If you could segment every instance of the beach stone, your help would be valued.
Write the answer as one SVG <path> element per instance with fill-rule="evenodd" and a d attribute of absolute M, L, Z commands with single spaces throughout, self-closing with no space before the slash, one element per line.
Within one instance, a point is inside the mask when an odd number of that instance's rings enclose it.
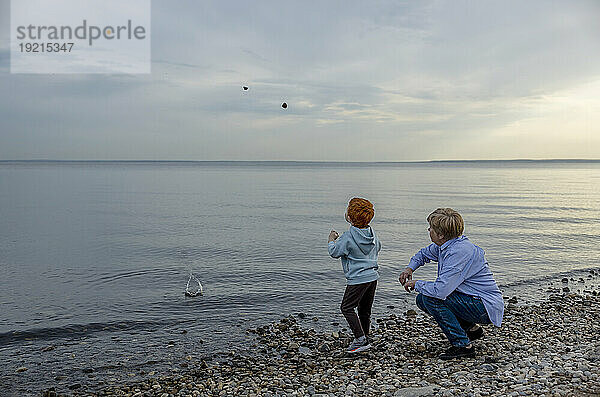
<path fill-rule="evenodd" d="M 288 350 L 290 350 L 295 351 L 299 349 L 299 345 L 297 343 L 293 342 L 291 342 L 288 346 Z"/>
<path fill-rule="evenodd" d="M 20 367 L 16 369 L 17 374 L 18 373 L 27 371 L 29 369 L 26 367 Z"/>
<path fill-rule="evenodd" d="M 430 396 L 435 393 L 435 386 L 426 386 L 424 387 L 413 387 L 403 388 L 396 391 L 393 396 L 396 397 L 411 397 Z"/>
<path fill-rule="evenodd" d="M 591 346 L 590 350 L 586 355 L 586 359 L 591 362 L 600 362 L 600 346 L 596 345 L 597 346 Z"/>
<path fill-rule="evenodd" d="M 414 310 L 412 309 L 408 309 L 410 310 L 407 310 L 406 315 L 409 316 L 416 316 L 417 314 L 418 313 Z"/>
<path fill-rule="evenodd" d="M 320 345 L 318 349 L 321 352 L 329 352 L 331 350 L 328 344 L 326 343 L 324 343 Z"/>

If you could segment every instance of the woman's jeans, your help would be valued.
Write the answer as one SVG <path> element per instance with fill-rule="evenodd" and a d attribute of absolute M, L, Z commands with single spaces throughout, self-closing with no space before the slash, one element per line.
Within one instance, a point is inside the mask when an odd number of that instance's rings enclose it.
<path fill-rule="evenodd" d="M 453 346 L 466 346 L 471 342 L 467 336 L 466 331 L 475 324 L 487 324 L 491 322 L 481 299 L 470 296 L 454 290 L 445 300 L 443 300 L 426 296 L 420 293 L 416 298 L 416 305 L 423 311 L 433 316 L 439 326 Z"/>

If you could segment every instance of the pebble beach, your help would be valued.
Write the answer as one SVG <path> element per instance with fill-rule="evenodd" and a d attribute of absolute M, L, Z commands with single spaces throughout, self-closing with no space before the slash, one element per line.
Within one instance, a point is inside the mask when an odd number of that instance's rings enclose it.
<path fill-rule="evenodd" d="M 351 340 L 351 335 L 342 331 L 326 332 L 314 330 L 313 324 L 319 320 L 299 313 L 247 331 L 251 345 L 249 349 L 221 353 L 196 359 L 190 356 L 170 373 L 158 375 L 151 373 L 142 381 L 110 387 L 97 391 L 89 391 L 76 384 L 69 390 L 45 389 L 40 395 L 49 397 L 70 396 L 125 396 L 129 397 L 222 396 L 427 396 L 600 396 L 600 292 L 595 289 L 573 294 L 563 279 L 563 285 L 548 289 L 548 296 L 537 304 L 528 304 L 515 297 L 506 300 L 506 310 L 502 327 L 484 326 L 485 336 L 474 343 L 478 355 L 472 359 L 444 361 L 437 358 L 448 346 L 448 342 L 430 317 L 413 309 L 375 319 L 371 337 L 373 346 L 371 350 L 353 355 L 345 354 L 344 349 Z M 590 276 L 597 277 L 597 272 L 591 271 Z"/>

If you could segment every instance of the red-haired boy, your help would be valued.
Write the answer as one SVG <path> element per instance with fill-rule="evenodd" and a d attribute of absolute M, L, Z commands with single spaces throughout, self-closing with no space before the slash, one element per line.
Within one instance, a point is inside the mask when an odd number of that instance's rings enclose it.
<path fill-rule="evenodd" d="M 348 323 L 354 335 L 354 340 L 347 349 L 350 354 L 366 350 L 371 347 L 368 338 L 370 326 L 371 310 L 379 276 L 377 260 L 381 244 L 373 229 L 369 225 L 374 216 L 374 209 L 372 203 L 362 198 L 352 198 L 349 203 L 346 211 L 345 218 L 351 225 L 349 229 L 340 236 L 336 231 L 332 230 L 329 235 L 328 252 L 332 258 L 341 258 L 342 267 L 347 280 L 347 284 L 340 308 Z"/>

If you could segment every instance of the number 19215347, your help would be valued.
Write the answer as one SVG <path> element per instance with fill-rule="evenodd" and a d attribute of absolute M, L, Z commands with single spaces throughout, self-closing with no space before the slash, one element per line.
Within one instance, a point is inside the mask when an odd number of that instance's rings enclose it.
<path fill-rule="evenodd" d="M 34 53 L 49 53 L 56 52 L 54 53 L 62 52 L 67 53 L 71 51 L 75 43 L 20 43 L 19 46 L 21 52 Z"/>

